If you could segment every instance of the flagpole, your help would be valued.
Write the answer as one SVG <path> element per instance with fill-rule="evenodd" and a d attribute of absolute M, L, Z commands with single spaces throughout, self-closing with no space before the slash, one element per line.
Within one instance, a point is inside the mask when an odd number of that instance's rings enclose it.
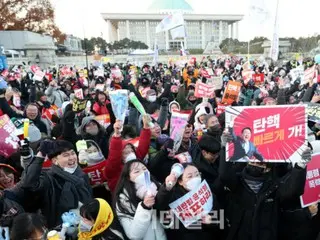
<path fill-rule="evenodd" d="M 279 50 L 279 44 L 278 27 L 278 14 L 279 0 L 277 0 L 276 12 L 274 26 L 274 30 L 272 38 L 271 46 L 270 51 L 270 55 L 272 59 L 272 60 L 276 61 L 278 60 Z M 277 50 L 277 51 L 274 50 L 278 49 Z M 276 55 L 274 53 L 275 51 Z M 275 59 L 277 60 L 274 60 Z"/>

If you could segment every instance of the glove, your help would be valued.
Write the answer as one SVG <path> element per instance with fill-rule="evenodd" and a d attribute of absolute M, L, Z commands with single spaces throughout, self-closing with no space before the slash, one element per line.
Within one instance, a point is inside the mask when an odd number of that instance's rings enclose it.
<path fill-rule="evenodd" d="M 224 131 L 221 137 L 221 146 L 224 147 L 226 146 L 226 144 L 233 141 L 232 135 L 228 132 Z"/>
<path fill-rule="evenodd" d="M 28 139 L 25 139 L 23 142 L 23 143 L 20 148 L 20 151 L 21 157 L 26 158 L 30 157 L 32 154 L 32 149 L 30 148 Z"/>
<path fill-rule="evenodd" d="M 302 153 L 301 158 L 303 161 L 297 163 L 298 166 L 302 168 L 305 168 L 310 161 L 311 161 L 312 157 L 312 150 L 309 148 L 308 148 Z"/>
<path fill-rule="evenodd" d="M 44 156 L 48 155 L 51 151 L 53 148 L 54 150 L 54 142 L 51 140 L 45 139 L 47 140 L 42 141 L 40 144 L 39 150 L 42 154 Z"/>
<path fill-rule="evenodd" d="M 161 106 L 165 106 L 164 107 L 169 105 L 168 100 L 167 98 L 163 98 L 162 97 Z"/>
<path fill-rule="evenodd" d="M 85 165 L 86 165 L 89 157 L 88 158 L 88 153 L 84 150 L 80 150 L 79 155 L 78 153 L 79 162 L 80 164 Z"/>

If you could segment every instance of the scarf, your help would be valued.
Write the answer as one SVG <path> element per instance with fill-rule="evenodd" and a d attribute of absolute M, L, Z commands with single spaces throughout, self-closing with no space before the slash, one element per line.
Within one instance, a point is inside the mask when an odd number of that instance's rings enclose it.
<path fill-rule="evenodd" d="M 78 238 L 80 240 L 90 240 L 95 236 L 103 232 L 110 226 L 113 221 L 114 217 L 112 210 L 110 206 L 105 200 L 98 198 L 97 199 L 99 202 L 99 210 L 97 218 L 91 231 L 89 232 L 81 232 L 79 227 L 79 231 Z"/>
<path fill-rule="evenodd" d="M 91 198 L 92 195 L 90 191 L 90 186 L 83 180 L 84 174 L 79 166 L 77 167 L 76 171 L 72 174 L 66 172 L 60 167 L 56 165 L 52 165 L 51 172 L 55 175 L 64 180 L 63 184 L 59 181 L 55 181 L 55 185 L 59 185 L 56 187 L 60 188 L 61 192 L 59 201 L 57 204 L 63 212 L 68 211 L 72 209 L 78 208 L 79 202 L 84 203 L 88 202 Z"/>

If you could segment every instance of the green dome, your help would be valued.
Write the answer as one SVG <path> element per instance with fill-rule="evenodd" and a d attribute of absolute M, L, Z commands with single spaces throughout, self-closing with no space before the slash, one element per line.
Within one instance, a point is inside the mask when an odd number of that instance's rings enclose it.
<path fill-rule="evenodd" d="M 151 5 L 149 8 L 151 10 L 180 10 L 193 11 L 193 10 L 189 3 L 188 3 L 184 0 L 155 0 Z"/>

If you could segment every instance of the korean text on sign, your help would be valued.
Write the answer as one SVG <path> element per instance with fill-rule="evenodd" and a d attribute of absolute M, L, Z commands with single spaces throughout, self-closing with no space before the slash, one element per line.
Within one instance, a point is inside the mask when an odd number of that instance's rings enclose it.
<path fill-rule="evenodd" d="M 186 227 L 195 222 L 199 219 L 208 214 L 211 210 L 213 206 L 213 197 L 210 189 L 205 179 L 201 184 L 198 189 L 189 192 L 169 205 L 174 213 L 183 224 Z"/>
<path fill-rule="evenodd" d="M 241 83 L 239 82 L 229 81 L 225 91 L 224 95 L 222 99 L 222 103 L 232 104 L 235 101 L 237 101 L 241 88 Z"/>

